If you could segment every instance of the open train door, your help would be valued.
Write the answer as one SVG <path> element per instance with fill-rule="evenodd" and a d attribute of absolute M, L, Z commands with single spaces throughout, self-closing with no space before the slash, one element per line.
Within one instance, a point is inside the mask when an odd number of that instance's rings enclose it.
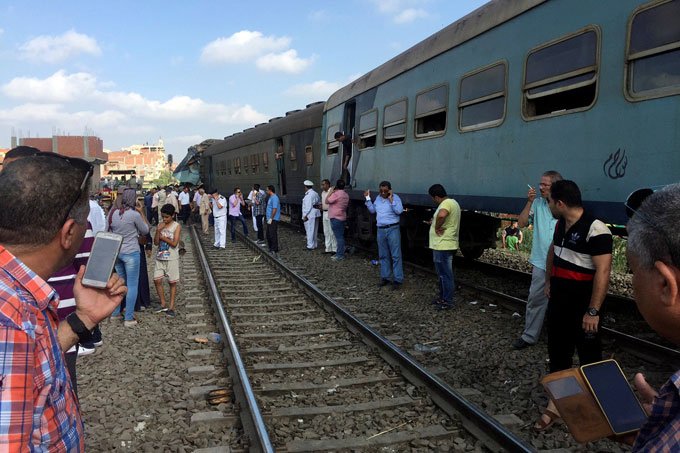
<path fill-rule="evenodd" d="M 343 154 L 342 158 L 341 177 L 347 184 L 350 188 L 354 182 L 352 177 L 353 173 L 352 166 L 354 158 L 354 135 L 356 111 L 356 102 L 353 100 L 347 102 L 344 107 L 344 120 L 343 122 L 345 135 L 350 139 L 348 146 L 342 146 Z"/>
<path fill-rule="evenodd" d="M 284 138 L 280 137 L 275 139 L 275 157 L 278 183 L 279 187 L 279 194 L 282 196 L 286 195 L 287 191 L 286 184 L 285 165 L 284 160 L 285 156 L 283 139 Z"/>

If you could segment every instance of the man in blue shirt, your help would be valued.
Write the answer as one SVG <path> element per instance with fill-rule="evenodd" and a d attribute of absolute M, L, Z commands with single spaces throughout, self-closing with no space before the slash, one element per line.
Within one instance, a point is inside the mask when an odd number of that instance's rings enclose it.
<path fill-rule="evenodd" d="M 525 327 L 521 337 L 513 342 L 513 347 L 518 350 L 536 344 L 540 335 L 548 303 L 548 299 L 544 292 L 546 277 L 546 260 L 549 247 L 552 241 L 557 221 L 553 216 L 548 206 L 548 199 L 552 185 L 555 181 L 562 180 L 562 176 L 556 171 L 546 171 L 541 177 L 539 188 L 541 196 L 537 198 L 537 191 L 530 186 L 526 204 L 519 216 L 518 223 L 520 229 L 533 223 L 533 235 L 530 262 L 533 266 L 532 273 L 532 278 L 525 316 Z"/>
<path fill-rule="evenodd" d="M 275 188 L 272 184 L 267 187 L 268 201 L 266 211 L 267 226 L 266 233 L 269 251 L 277 258 L 279 250 L 278 241 L 278 224 L 280 220 L 280 201 L 275 192 Z"/>
<path fill-rule="evenodd" d="M 400 197 L 393 193 L 390 181 L 382 181 L 379 185 L 379 196 L 372 202 L 370 196 L 370 191 L 366 190 L 364 194 L 366 202 L 366 206 L 371 213 L 376 214 L 378 232 L 377 236 L 381 269 L 381 278 L 380 287 L 385 286 L 392 283 L 393 289 L 398 290 L 403 282 L 403 275 L 399 218 L 403 211 L 403 206 Z"/>

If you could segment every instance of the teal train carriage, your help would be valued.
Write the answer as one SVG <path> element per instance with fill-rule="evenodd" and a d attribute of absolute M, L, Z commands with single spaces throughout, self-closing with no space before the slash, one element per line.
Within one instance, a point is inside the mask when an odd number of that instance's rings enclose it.
<path fill-rule="evenodd" d="M 375 225 L 363 207 L 363 189 L 377 190 L 379 181 L 387 179 L 409 208 L 401 221 L 405 239 L 412 248 L 426 246 L 427 226 L 421 221 L 431 216 L 432 203 L 426 192 L 431 183 L 442 183 L 464 209 L 461 231 L 462 251 L 473 258 L 495 243 L 498 220 L 491 213 L 517 213 L 525 206 L 527 185 L 535 186 L 545 170 L 558 170 L 566 178 L 578 182 L 587 208 L 609 223 L 625 224 L 624 199 L 637 188 L 659 186 L 677 181 L 680 168 L 679 130 L 680 95 L 680 0 L 494 0 L 334 93 L 324 106 L 320 174 L 334 181 L 342 175 L 342 148 L 333 136 L 342 130 L 354 137 L 355 144 L 348 170 L 350 175 L 352 234 L 367 241 L 373 238 Z"/>
<path fill-rule="evenodd" d="M 240 187 L 246 196 L 254 184 L 260 184 L 262 189 L 266 189 L 267 185 L 274 185 L 276 192 L 280 197 L 282 206 L 282 214 L 289 216 L 293 223 L 301 223 L 301 203 L 304 193 L 303 181 L 309 179 L 319 184 L 319 157 L 321 151 L 320 130 L 324 102 L 317 102 L 309 105 L 304 109 L 287 112 L 285 117 L 279 117 L 227 137 L 209 147 L 204 153 L 201 163 L 202 179 L 208 188 L 216 188 L 229 197 L 235 187 Z"/>

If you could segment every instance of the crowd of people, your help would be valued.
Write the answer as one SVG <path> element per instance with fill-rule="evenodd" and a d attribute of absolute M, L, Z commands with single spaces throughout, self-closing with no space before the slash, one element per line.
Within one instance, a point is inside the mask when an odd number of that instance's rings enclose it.
<path fill-rule="evenodd" d="M 211 218 L 214 225 L 214 247 L 225 249 L 227 220 L 234 240 L 237 221 L 248 236 L 247 218 L 251 218 L 258 242 L 278 257 L 278 224 L 281 219 L 281 205 L 274 186 L 254 185 L 246 198 L 237 186 L 228 199 L 215 189 L 208 193 L 200 186 L 192 196 L 188 187 L 174 193 L 173 188 L 153 189 L 140 202 L 134 189 L 122 189 L 107 215 L 89 197 L 87 188 L 93 172 L 91 164 L 83 160 L 21 147 L 8 151 L 0 178 L 0 338 L 4 346 L 0 351 L 0 451 L 83 451 L 83 426 L 76 394 L 75 348 L 90 349 L 103 341 L 96 326 L 107 317 L 121 317 L 125 327 L 135 327 L 134 311 L 139 302 L 147 254 L 152 242 L 156 249 L 153 279 L 160 299 L 160 312 L 173 317 L 179 277 L 180 222 L 200 221 L 203 233 L 208 235 Z M 612 235 L 607 226 L 583 208 L 579 187 L 553 170 L 542 174 L 538 192 L 530 187 L 526 205 L 512 229 L 533 225 L 531 260 L 533 271 L 524 331 L 512 346 L 519 351 L 537 343 L 545 317 L 551 372 L 571 368 L 575 350 L 581 365 L 601 360 L 600 330 L 612 259 Z M 680 215 L 680 185 L 672 185 L 651 194 L 640 206 L 629 206 L 633 215 L 628 225 L 628 255 L 636 301 L 644 318 L 659 334 L 680 345 L 680 239 L 675 231 Z M 638 373 L 634 382 L 650 416 L 639 432 L 616 440 L 633 444 L 634 451 L 674 451 L 680 448 L 680 370 L 656 393 Z M 439 281 L 438 293 L 432 302 L 437 309 L 448 310 L 458 303 L 455 291 L 453 257 L 459 247 L 460 206 L 440 183 L 427 189 L 436 209 L 430 221 L 429 246 Z M 314 182 L 306 179 L 301 219 L 305 226 L 306 250 L 316 250 L 319 218 L 324 230 L 324 250 L 335 261 L 345 260 L 345 232 L 349 199 L 342 178 L 333 187 L 328 179 L 321 182 L 321 195 L 314 190 Z M 364 193 L 366 209 L 375 215 L 380 263 L 380 286 L 398 289 L 404 284 L 400 230 L 404 205 L 389 181 L 381 181 L 376 198 L 367 189 Z M 105 230 L 120 234 L 123 239 L 116 270 L 103 289 L 83 286 L 84 265 L 96 232 Z M 561 416 L 551 401 L 534 426 L 536 431 L 547 431 Z M 170 284 L 170 300 L 164 297 L 163 280 Z M 52 190 L 40 190 L 47 184 Z"/>

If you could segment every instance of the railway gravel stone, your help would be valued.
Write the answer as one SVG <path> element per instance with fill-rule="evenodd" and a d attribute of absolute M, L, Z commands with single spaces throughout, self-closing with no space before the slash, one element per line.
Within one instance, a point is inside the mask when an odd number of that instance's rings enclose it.
<path fill-rule="evenodd" d="M 553 450 L 618 452 L 629 451 L 628 447 L 605 440 L 582 446 L 572 440 L 565 426 L 560 423 L 546 433 L 534 433 L 530 427 L 548 402 L 539 380 L 548 370 L 545 337 L 535 346 L 519 351 L 513 350 L 511 343 L 521 332 L 525 318 L 501 308 L 486 296 L 467 291 L 457 291 L 457 308 L 439 313 L 430 304 L 437 291 L 437 278 L 405 265 L 405 283 L 399 291 L 376 287 L 380 279 L 379 268 L 370 263 L 377 255 L 357 253 L 340 262 L 334 262 L 319 250 L 312 252 L 302 251 L 299 245 L 304 233 L 287 228 L 279 228 L 281 262 L 297 270 L 356 315 L 369 323 L 383 336 L 399 338 L 400 347 L 413 352 L 414 357 L 454 388 L 464 389 L 469 398 L 493 416 L 505 416 L 514 421 L 512 431 L 539 450 Z M 604 343 L 605 355 L 615 354 L 630 380 L 635 372 L 644 372 L 657 387 L 674 371 L 667 366 L 646 362 L 622 351 L 616 345 Z M 484 253 L 483 259 L 530 270 L 524 255 L 492 249 Z M 447 447 L 452 451 L 482 451 L 480 443 L 466 444 L 463 438 Z M 613 279 L 613 287 L 621 287 L 624 294 L 629 276 L 618 276 Z M 418 352 L 413 349 L 416 344 L 438 346 L 439 350 L 432 352 Z M 526 299 L 528 287 L 516 295 Z M 512 293 L 503 287 L 496 290 Z M 444 451 L 439 444 L 434 450 Z M 425 451 L 433 448 L 417 446 Z"/>
<path fill-rule="evenodd" d="M 192 414 L 214 410 L 202 399 L 192 399 L 191 387 L 203 386 L 222 387 L 230 384 L 224 372 L 207 375 L 193 376 L 188 373 L 189 367 L 210 365 L 221 368 L 221 355 L 212 353 L 214 346 L 199 344 L 188 338 L 197 335 L 197 331 L 188 326 L 193 321 L 186 314 L 207 308 L 207 295 L 202 288 L 202 279 L 188 232 L 184 230 L 182 236 L 187 252 L 180 260 L 181 277 L 178 294 L 175 319 L 151 310 L 136 313 L 139 324 L 128 329 L 121 322 L 106 320 L 101 325 L 104 343 L 94 354 L 78 358 L 78 385 L 81 410 L 85 424 L 85 445 L 87 451 L 96 452 L 136 451 L 145 452 L 190 452 L 200 448 L 233 446 L 241 450 L 240 431 L 232 422 L 197 426 L 191 424 Z M 234 409 L 229 405 L 224 405 L 219 411 L 230 413 Z M 152 303 L 159 303 L 152 286 Z M 150 278 L 153 271 L 153 260 L 149 260 Z M 201 355 L 187 355 L 191 351 L 200 351 Z"/>

